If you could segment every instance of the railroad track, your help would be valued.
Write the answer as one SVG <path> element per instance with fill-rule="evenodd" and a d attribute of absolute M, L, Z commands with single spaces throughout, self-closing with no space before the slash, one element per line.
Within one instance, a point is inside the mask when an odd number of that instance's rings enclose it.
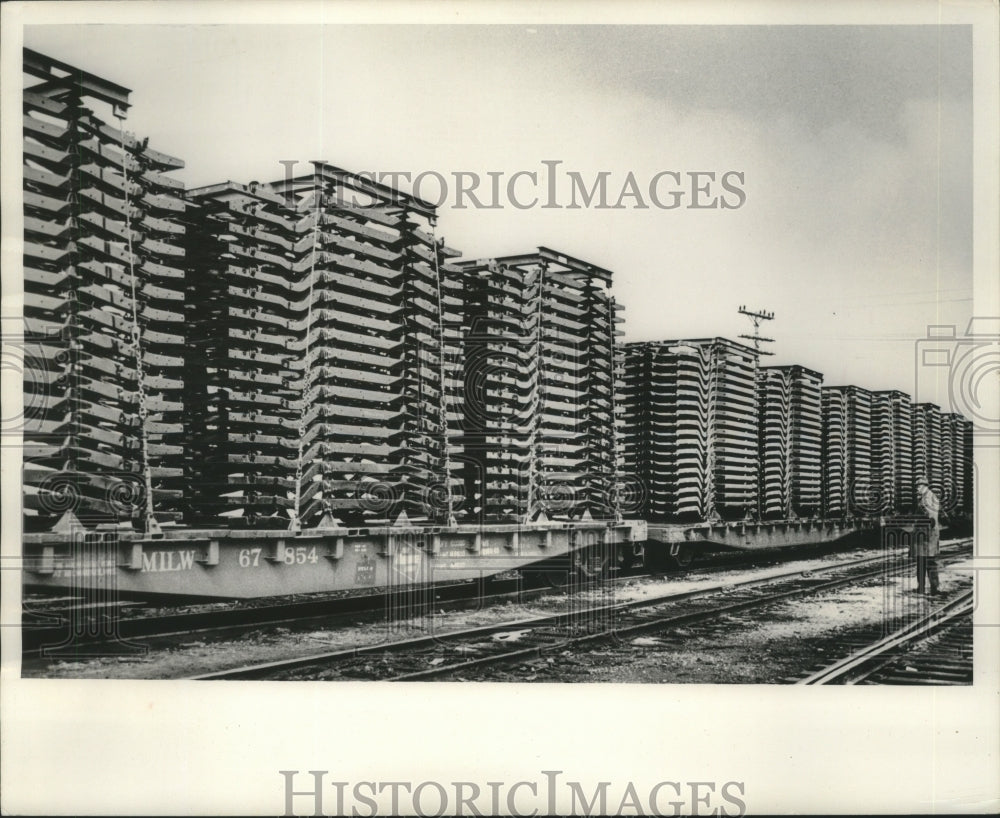
<path fill-rule="evenodd" d="M 972 684 L 973 590 L 969 589 L 884 638 L 853 652 L 834 663 L 800 680 L 799 684 L 840 685 L 869 684 L 946 685 Z"/>
<path fill-rule="evenodd" d="M 704 622 L 728 615 L 898 572 L 905 566 L 887 565 L 883 554 L 807 570 L 796 570 L 784 574 L 688 592 L 661 595 L 630 602 L 615 601 L 562 613 L 465 629 L 223 670 L 191 677 L 203 680 L 244 680 L 251 679 L 294 680 L 426 680 L 477 674 L 493 666 L 560 655 L 593 641 L 631 639 L 648 632 Z M 942 556 L 964 554 L 967 541 L 942 550 Z"/>
<path fill-rule="evenodd" d="M 58 608 L 38 606 L 22 624 L 22 658 L 44 657 L 61 648 L 81 656 L 100 655 L 101 649 L 143 647 L 129 641 L 136 639 L 166 639 L 211 634 L 226 636 L 264 627 L 293 625 L 304 627 L 341 618 L 376 615 L 380 621 L 403 619 L 420 615 L 429 610 L 458 609 L 472 604 L 485 606 L 510 601 L 530 601 L 549 594 L 570 593 L 595 587 L 596 580 L 576 579 L 564 585 L 547 583 L 544 574 L 537 577 L 494 580 L 481 583 L 469 582 L 401 589 L 385 593 L 290 601 L 273 604 L 234 605 L 222 608 L 172 611 L 151 616 L 120 616 L 130 608 L 141 609 L 144 603 L 132 600 L 80 606 L 69 597 L 59 600 L 69 604 Z M 638 572 L 603 581 L 613 583 L 644 578 L 652 575 Z"/>

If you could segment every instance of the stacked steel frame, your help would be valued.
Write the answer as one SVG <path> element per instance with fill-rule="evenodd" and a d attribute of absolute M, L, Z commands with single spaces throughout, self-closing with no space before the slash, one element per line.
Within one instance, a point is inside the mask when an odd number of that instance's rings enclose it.
<path fill-rule="evenodd" d="M 952 432 L 952 423 L 950 414 L 942 412 L 939 419 L 941 443 L 941 459 L 940 482 L 936 487 L 942 510 L 947 513 L 952 511 L 955 507 L 956 483 L 956 476 L 952 467 L 956 461 L 955 442 Z"/>
<path fill-rule="evenodd" d="M 25 368 L 24 389 L 32 402 L 40 402 L 23 426 L 25 505 L 33 527 L 52 526 L 67 510 L 86 523 L 110 522 L 131 523 L 148 530 L 179 520 L 185 491 L 183 478 L 184 252 L 184 186 L 164 173 L 184 166 L 181 161 L 156 151 L 124 129 L 123 120 L 129 107 L 129 89 L 24 48 L 23 136 L 25 328 L 35 360 Z"/>
<path fill-rule="evenodd" d="M 615 386 L 617 378 L 616 342 L 619 307 L 611 294 L 612 272 L 543 247 L 535 253 L 459 263 L 464 277 L 464 350 L 465 370 L 464 473 L 470 513 L 480 521 L 531 521 L 539 517 L 617 519 L 620 515 L 618 496 L 620 473 Z"/>
<path fill-rule="evenodd" d="M 942 428 L 943 456 L 945 463 L 945 472 L 942 489 L 944 493 L 943 502 L 949 513 L 962 512 L 966 507 L 965 493 L 966 489 L 966 428 L 971 423 L 958 413 L 948 413 L 943 416 Z"/>
<path fill-rule="evenodd" d="M 189 291 L 192 350 L 187 380 L 187 402 L 192 419 L 190 478 L 193 488 L 190 521 L 203 524 L 236 511 L 246 525 L 258 524 L 260 518 L 273 518 L 271 525 L 286 528 L 294 497 L 299 391 L 295 387 L 294 353 L 289 346 L 299 339 L 306 310 L 310 241 L 309 220 L 288 207 L 283 199 L 262 186 L 224 183 L 190 191 L 191 215 L 189 254 L 192 272 Z"/>
<path fill-rule="evenodd" d="M 963 494 L 962 512 L 968 514 L 972 514 L 974 507 L 975 495 L 974 474 L 975 470 L 974 461 L 974 427 L 972 421 L 964 419 L 962 430 L 963 434 L 963 458 L 962 462 L 963 470 L 962 476 Z"/>
<path fill-rule="evenodd" d="M 871 481 L 871 434 L 872 392 L 855 386 L 822 387 L 823 427 L 823 465 L 824 483 L 823 516 L 830 518 L 870 515 L 878 512 L 878 499 Z"/>
<path fill-rule="evenodd" d="M 915 481 L 923 478 L 927 480 L 931 489 L 941 498 L 944 486 L 944 469 L 942 441 L 942 412 L 936 404 L 926 403 L 914 404 L 913 423 L 913 465 Z"/>
<path fill-rule="evenodd" d="M 220 184 L 190 192 L 197 204 L 192 232 L 192 325 L 201 345 L 190 369 L 192 415 L 198 419 L 191 479 L 199 497 L 192 519 L 227 517 L 232 524 L 280 527 L 326 523 L 363 524 L 409 519 L 448 522 L 461 498 L 458 427 L 461 414 L 460 359 L 453 333 L 460 322 L 461 282 L 448 257 L 458 255 L 433 237 L 434 208 L 420 200 L 319 161 L 310 174 L 263 185 Z"/>
<path fill-rule="evenodd" d="M 69 510 L 87 524 L 124 521 L 154 532 L 162 521 L 284 527 L 400 521 L 531 521 L 539 516 L 621 518 L 621 485 L 630 486 L 629 511 L 654 521 L 766 519 L 905 512 L 915 507 L 914 483 L 926 476 L 947 511 L 972 511 L 972 423 L 896 391 L 873 393 L 855 386 L 821 388 L 822 375 L 799 366 L 758 368 L 755 349 L 720 338 L 617 345 L 619 306 L 611 294 L 612 272 L 551 250 L 460 264 L 434 235 L 434 205 L 318 161 L 310 173 L 266 184 L 229 182 L 186 193 L 167 173 L 184 165 L 122 129 L 131 91 L 25 48 L 24 53 L 24 271 L 26 346 L 23 481 L 30 528 L 51 527 Z"/>
<path fill-rule="evenodd" d="M 913 511 L 915 501 L 915 487 L 913 469 L 913 408 L 910 396 L 898 390 L 873 392 L 872 407 L 872 481 L 878 491 L 880 512 L 887 514 L 897 514 Z"/>
<path fill-rule="evenodd" d="M 707 461 L 706 457 L 708 348 L 688 345 L 649 342 L 625 344 L 623 348 L 624 374 L 622 385 L 624 470 L 628 479 L 640 487 L 643 501 L 639 513 L 651 521 L 700 520 L 707 516 Z"/>
<path fill-rule="evenodd" d="M 801 365 L 761 367 L 757 375 L 760 455 L 759 488 L 761 519 L 792 519 L 813 517 L 819 513 L 821 502 L 822 435 L 821 396 L 822 375 Z"/>
<path fill-rule="evenodd" d="M 757 515 L 758 443 L 758 414 L 755 391 L 756 354 L 752 348 L 721 338 L 630 343 L 623 346 L 623 468 L 629 478 L 641 483 L 646 492 L 645 513 L 650 520 L 679 522 L 702 519 L 743 519 Z"/>
<path fill-rule="evenodd" d="M 758 372 L 757 381 L 760 433 L 760 445 L 761 461 L 759 483 L 761 517 L 765 519 L 788 519 L 791 515 L 791 442 L 790 437 L 791 415 L 791 373 L 775 368 L 761 368 Z"/>
<path fill-rule="evenodd" d="M 714 453 L 714 470 L 711 456 L 709 472 L 714 482 L 715 510 L 723 519 L 755 518 L 759 515 L 758 485 L 759 462 L 758 413 L 756 402 L 756 388 L 757 354 L 752 348 L 723 339 L 715 339 L 709 398 L 709 427 L 710 455 Z M 710 443 L 715 435 L 714 448 Z"/>

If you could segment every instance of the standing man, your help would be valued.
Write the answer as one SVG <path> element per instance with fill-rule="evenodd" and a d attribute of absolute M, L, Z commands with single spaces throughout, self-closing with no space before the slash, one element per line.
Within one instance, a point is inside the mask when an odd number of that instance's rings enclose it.
<path fill-rule="evenodd" d="M 913 547 L 913 553 L 916 559 L 917 581 L 917 594 L 925 594 L 925 575 L 930 579 L 930 594 L 938 594 L 939 580 L 937 558 L 939 551 L 939 519 L 940 501 L 930 488 L 926 477 L 921 476 L 917 482 L 918 506 L 922 513 L 928 520 L 927 534 L 926 539 L 917 534 Z"/>

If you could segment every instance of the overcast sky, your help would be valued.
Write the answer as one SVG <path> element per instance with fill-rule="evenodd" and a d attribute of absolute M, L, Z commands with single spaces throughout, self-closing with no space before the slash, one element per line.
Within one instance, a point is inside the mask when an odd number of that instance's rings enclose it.
<path fill-rule="evenodd" d="M 576 170 L 586 181 L 605 170 L 613 201 L 631 170 L 642 189 L 659 171 L 743 172 L 746 203 L 738 209 L 634 209 L 557 209 L 454 209 L 454 191 L 442 208 L 438 233 L 469 258 L 523 252 L 542 244 L 614 270 L 628 340 L 721 335 L 734 338 L 751 327 L 736 311 L 740 304 L 773 310 L 774 363 L 800 363 L 825 373 L 827 383 L 915 391 L 915 344 L 930 324 L 957 324 L 960 336 L 972 313 L 972 31 L 966 27 L 355 26 L 88 26 L 26 27 L 24 44 L 133 89 L 128 128 L 188 164 L 180 176 L 187 184 L 277 179 L 283 172 L 278 160 L 324 159 L 349 170 L 456 173 L 536 171 L 544 194 L 545 160 L 560 160 L 559 173 Z M 946 386 L 921 375 L 921 398 L 947 403 Z"/>

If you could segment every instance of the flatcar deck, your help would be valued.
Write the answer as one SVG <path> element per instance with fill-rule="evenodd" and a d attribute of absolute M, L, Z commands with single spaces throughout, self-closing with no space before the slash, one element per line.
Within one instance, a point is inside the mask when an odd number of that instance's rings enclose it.
<path fill-rule="evenodd" d="M 687 524 L 648 523 L 648 537 L 650 541 L 672 545 L 687 544 L 707 550 L 749 550 L 785 547 L 833 542 L 859 532 L 876 530 L 879 521 L 868 518 L 853 518 L 845 520 L 809 520 L 716 522 L 703 522 Z"/>
<path fill-rule="evenodd" d="M 162 537 L 119 531 L 77 531 L 24 535 L 24 585 L 52 589 L 86 589 L 132 595 L 155 594 L 220 598 L 246 598 L 374 587 L 397 587 L 486 576 L 592 548 L 635 545 L 647 539 L 645 522 L 632 520 L 619 523 L 599 521 L 572 522 L 552 521 L 521 525 L 392 526 L 372 528 L 331 528 L 306 530 L 302 532 L 166 529 Z"/>

